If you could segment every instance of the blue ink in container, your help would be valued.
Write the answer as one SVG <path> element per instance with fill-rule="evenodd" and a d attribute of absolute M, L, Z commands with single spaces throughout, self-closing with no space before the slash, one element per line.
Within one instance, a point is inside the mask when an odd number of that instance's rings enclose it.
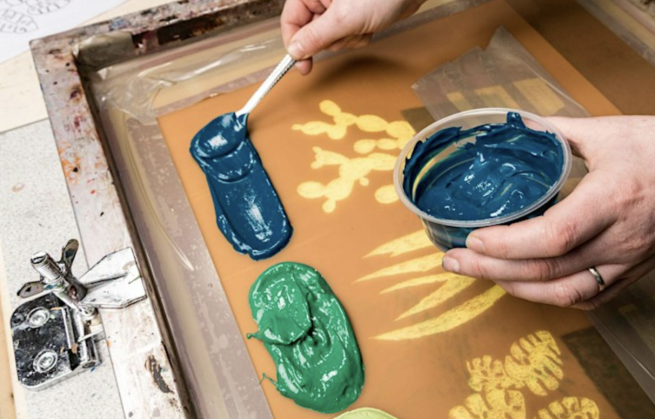
<path fill-rule="evenodd" d="M 190 152 L 205 174 L 212 197 L 216 214 L 217 225 L 225 237 L 238 252 L 246 253 L 255 261 L 273 256 L 287 245 L 291 237 L 293 230 L 278 195 L 263 166 L 260 158 L 248 135 L 246 121 L 248 114 L 237 117 L 234 112 L 217 117 L 200 130 L 192 139 Z"/>
<path fill-rule="evenodd" d="M 535 115 L 525 112 L 506 109 L 479 109 L 454 115 L 433 124 L 418 134 L 403 150 L 396 165 L 394 177 L 397 192 L 404 204 L 420 217 L 428 235 L 435 245 L 445 250 L 455 247 L 464 247 L 467 235 L 478 228 L 494 225 L 506 224 L 541 215 L 555 203 L 559 191 L 566 180 L 571 166 L 571 153 L 568 144 L 552 125 Z"/>

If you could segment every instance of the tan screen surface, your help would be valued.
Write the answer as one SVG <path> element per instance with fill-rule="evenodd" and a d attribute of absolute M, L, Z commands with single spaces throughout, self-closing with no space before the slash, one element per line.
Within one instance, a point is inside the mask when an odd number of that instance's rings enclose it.
<path fill-rule="evenodd" d="M 390 194 L 394 158 L 413 132 L 400 112 L 423 106 L 411 90 L 412 83 L 431 70 L 476 46 L 484 47 L 499 26 L 505 26 L 573 96 L 594 115 L 617 114 L 617 109 L 608 101 L 503 1 L 497 0 L 468 11 L 391 36 L 368 47 L 318 63 L 310 76 L 303 77 L 292 70 L 255 110 L 248 121 L 250 135 L 290 217 L 295 232 L 289 245 L 273 258 L 257 262 L 235 252 L 217 228 L 211 196 L 204 175 L 187 150 L 194 134 L 214 117 L 241 108 L 257 85 L 207 100 L 158 120 L 189 200 L 242 333 L 257 330 L 248 306 L 248 289 L 261 272 L 277 262 L 290 261 L 308 264 L 321 272 L 347 310 L 361 348 L 366 369 L 366 383 L 361 396 L 352 408 L 368 406 L 381 409 L 400 418 L 476 417 L 484 411 L 507 411 L 511 418 L 532 418 L 553 403 L 569 410 L 590 411 L 591 417 L 618 417 L 612 407 L 569 350 L 562 336 L 591 327 L 584 313 L 524 302 L 504 294 L 490 283 L 442 274 L 438 251 L 426 242 L 418 219 Z M 303 409 L 278 394 L 273 385 L 261 383 L 276 418 L 317 418 L 326 416 Z M 276 377 L 274 365 L 262 343 L 253 339 L 245 342 L 258 373 Z"/>

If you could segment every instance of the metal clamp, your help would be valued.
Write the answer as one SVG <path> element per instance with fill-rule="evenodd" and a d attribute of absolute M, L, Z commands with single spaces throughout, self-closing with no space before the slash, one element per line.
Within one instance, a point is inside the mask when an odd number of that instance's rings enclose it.
<path fill-rule="evenodd" d="M 46 252 L 35 253 L 31 259 L 32 266 L 40 275 L 39 281 L 28 282 L 17 292 L 20 297 L 28 300 L 14 311 L 10 319 L 18 380 L 26 388 L 36 390 L 47 388 L 85 369 L 92 368 L 102 363 L 95 348 L 94 338 L 102 333 L 103 329 L 97 309 L 120 309 L 146 298 L 146 294 L 132 249 L 128 248 L 107 255 L 78 279 L 72 273 L 71 267 L 79 247 L 77 240 L 70 240 L 62 250 L 62 255 L 58 263 Z"/>

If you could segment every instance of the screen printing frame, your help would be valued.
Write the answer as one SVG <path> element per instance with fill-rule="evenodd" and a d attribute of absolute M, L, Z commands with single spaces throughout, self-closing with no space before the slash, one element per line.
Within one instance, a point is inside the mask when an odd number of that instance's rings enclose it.
<path fill-rule="evenodd" d="M 180 47 L 231 29 L 261 21 L 279 14 L 283 0 L 240 0 L 234 1 L 200 0 L 193 3 L 182 1 L 32 42 L 32 49 L 80 232 L 80 237 L 90 262 L 97 261 L 106 254 L 127 247 L 134 249 L 151 298 L 121 312 L 103 313 L 103 322 L 111 344 L 109 348 L 125 415 L 152 417 L 158 412 L 165 417 L 198 416 L 184 368 L 180 364 L 175 341 L 149 261 L 138 233 L 120 181 L 120 175 L 106 139 L 89 85 L 88 75 L 99 69 L 146 55 Z M 508 2 L 544 33 L 546 38 L 555 45 L 563 42 L 547 23 L 539 22 L 534 7 L 539 1 L 508 0 Z M 600 331 L 621 356 L 622 346 L 613 333 L 600 326 Z M 629 89 L 644 97 L 652 86 L 645 91 L 637 79 L 632 79 Z M 621 357 L 635 375 L 640 371 L 630 368 L 631 357 Z M 615 92 L 598 87 L 614 101 Z M 602 314 L 591 316 L 598 326 Z M 125 325 L 139 325 L 136 331 Z M 585 51 L 583 42 L 576 50 Z M 621 107 L 622 112 L 633 110 Z M 556 3 L 574 3 L 562 0 Z"/>
<path fill-rule="evenodd" d="M 241 417 L 242 413 L 260 418 L 272 416 L 247 353 L 238 349 L 239 356 L 230 357 L 224 347 L 213 365 L 220 364 L 220 370 L 201 371 L 204 384 L 194 373 L 200 373 L 202 361 L 180 348 L 191 333 L 175 334 L 173 328 L 184 333 L 184 325 L 193 325 L 197 333 L 204 318 L 190 324 L 188 315 L 183 322 L 171 315 L 172 305 L 166 305 L 167 295 L 161 256 L 148 251 L 150 237 L 141 236 L 134 216 L 135 209 L 130 204 L 130 182 L 121 182 L 121 176 L 129 178 L 130 162 L 121 157 L 115 135 L 98 105 L 100 98 L 95 96 L 93 79 L 105 69 L 126 64 L 161 53 L 171 52 L 192 44 L 194 48 L 202 42 L 248 25 L 254 25 L 280 14 L 283 2 L 279 0 L 241 0 L 233 1 L 203 0 L 191 4 L 184 2 L 174 3 L 32 42 L 32 50 L 85 252 L 91 262 L 110 252 L 127 247 L 134 249 L 150 299 L 120 312 L 102 312 L 109 349 L 125 416 L 163 417 Z M 424 10 L 448 3 L 436 13 L 444 17 L 487 0 L 467 0 L 453 3 L 449 0 L 428 0 Z M 212 280 L 221 287 L 211 260 L 209 266 L 203 264 L 201 270 L 207 274 L 183 278 L 191 282 L 199 278 Z M 222 312 L 230 311 L 222 289 L 218 296 Z M 223 326 L 230 327 L 235 318 L 230 314 L 230 321 L 214 316 Z M 388 35 L 410 23 L 406 21 L 389 31 Z M 145 129 L 138 137 L 146 140 L 151 133 Z M 265 76 L 261 71 L 253 76 L 259 80 Z M 210 378 L 212 371 L 222 377 Z M 168 295 L 168 303 L 177 297 Z M 424 18 L 418 15 L 413 22 Z"/>

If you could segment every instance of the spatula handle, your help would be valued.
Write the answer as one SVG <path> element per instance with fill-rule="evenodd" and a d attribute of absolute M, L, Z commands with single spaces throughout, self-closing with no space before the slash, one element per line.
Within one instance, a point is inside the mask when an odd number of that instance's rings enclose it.
<path fill-rule="evenodd" d="M 276 85 L 279 80 L 292 68 L 296 61 L 289 55 L 286 55 L 282 60 L 275 68 L 270 75 L 266 78 L 262 84 L 248 101 L 243 108 L 236 112 L 236 116 L 239 117 L 245 114 L 249 114 L 272 88 Z"/>

